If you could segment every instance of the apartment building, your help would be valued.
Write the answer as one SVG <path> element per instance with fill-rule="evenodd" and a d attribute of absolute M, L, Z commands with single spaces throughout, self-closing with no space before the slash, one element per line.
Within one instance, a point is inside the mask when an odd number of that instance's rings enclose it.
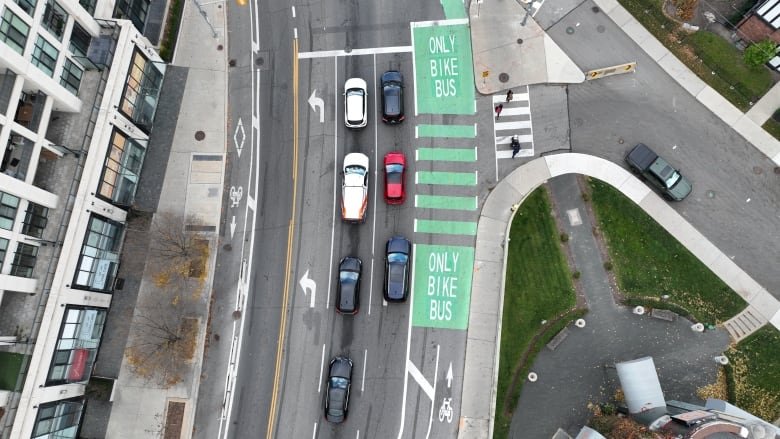
<path fill-rule="evenodd" d="M 101 341 L 106 315 L 112 299 L 128 211 L 134 200 L 165 70 L 165 65 L 142 32 L 150 0 L 0 0 L 0 438 L 76 438 L 85 410 L 85 391 Z"/>

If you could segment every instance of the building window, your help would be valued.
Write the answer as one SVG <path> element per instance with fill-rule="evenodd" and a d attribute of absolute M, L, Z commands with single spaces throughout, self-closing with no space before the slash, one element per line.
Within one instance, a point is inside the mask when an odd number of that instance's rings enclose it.
<path fill-rule="evenodd" d="M 59 54 L 58 50 L 41 36 L 39 35 L 36 41 L 32 60 L 32 64 L 36 65 L 41 70 L 51 76 L 53 76 L 54 69 L 56 65 L 57 58 Z"/>
<path fill-rule="evenodd" d="M 37 2 L 36 0 L 15 0 L 15 1 L 19 6 L 21 9 L 25 11 L 28 15 L 32 17 L 34 14 L 35 7 Z"/>
<path fill-rule="evenodd" d="M 23 54 L 27 39 L 30 26 L 26 23 L 7 8 L 5 8 L 0 25 L 0 37 L 4 42 L 18 53 Z"/>
<path fill-rule="evenodd" d="M 79 0 L 79 4 L 91 15 L 94 15 L 95 10 L 96 6 L 97 0 Z"/>
<path fill-rule="evenodd" d="M 26 235 L 41 238 L 44 230 L 47 224 L 47 218 L 49 209 L 43 206 L 30 202 L 29 201 L 23 224 L 22 233 Z"/>
<path fill-rule="evenodd" d="M 81 68 L 69 59 L 66 59 L 62 71 L 60 84 L 75 95 L 77 95 L 82 77 L 83 71 Z"/>
<path fill-rule="evenodd" d="M 80 25 L 75 21 L 71 33 L 69 47 L 72 53 L 77 56 L 86 57 L 91 39 L 90 34 Z"/>
<path fill-rule="evenodd" d="M 3 263 L 5 259 L 6 253 L 8 247 L 9 241 L 8 239 L 0 238 L 0 270 L 2 269 Z"/>
<path fill-rule="evenodd" d="M 13 276 L 31 278 L 33 274 L 33 270 L 35 266 L 38 250 L 37 246 L 21 243 L 17 243 L 17 246 L 13 261 L 11 265 L 11 270 L 10 274 Z"/>
<path fill-rule="evenodd" d="M 107 311 L 100 309 L 73 307 L 69 306 L 66 310 L 46 384 L 47 386 L 88 381 L 91 375 L 93 365 L 98 350 Z"/>
<path fill-rule="evenodd" d="M 135 51 L 128 75 L 120 106 L 121 112 L 141 127 L 150 128 L 156 108 L 158 95 L 162 81 L 163 75 L 152 62 L 147 59 L 139 50 Z"/>
<path fill-rule="evenodd" d="M 111 145 L 107 154 L 100 186 L 98 192 L 100 196 L 106 198 L 116 205 L 125 206 L 132 205 L 146 149 L 139 143 L 116 130 L 113 132 Z"/>
<path fill-rule="evenodd" d="M 86 237 L 82 248 L 73 287 L 103 292 L 108 292 L 112 288 L 119 261 L 119 249 L 121 242 L 123 230 L 123 226 L 116 222 L 93 215 L 90 219 Z"/>
<path fill-rule="evenodd" d="M 122 19 L 130 19 L 139 32 L 143 33 L 148 9 L 150 4 L 150 0 L 117 0 L 113 18 Z"/>
<path fill-rule="evenodd" d="M 41 22 L 42 26 L 46 29 L 59 40 L 61 41 L 68 18 L 67 12 L 58 4 L 53 0 L 48 0 L 45 7 L 43 17 Z"/>
<path fill-rule="evenodd" d="M 76 439 L 84 406 L 83 400 L 73 399 L 68 400 L 62 400 L 45 403 L 39 405 L 32 435 L 32 439 L 41 438 Z"/>
<path fill-rule="evenodd" d="M 20 199 L 17 197 L 0 191 L 0 228 L 12 231 L 14 222 L 15 222 L 16 214 Z"/>

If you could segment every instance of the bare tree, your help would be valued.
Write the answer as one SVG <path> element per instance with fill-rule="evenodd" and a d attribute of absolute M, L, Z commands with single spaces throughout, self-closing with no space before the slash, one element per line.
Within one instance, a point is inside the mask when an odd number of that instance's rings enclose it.
<path fill-rule="evenodd" d="M 168 285 L 174 279 L 182 282 L 181 287 L 187 289 L 191 279 L 196 281 L 199 285 L 204 282 L 206 274 L 205 266 L 209 251 L 208 241 L 196 232 L 187 231 L 185 227 L 185 218 L 177 213 L 164 212 L 156 215 L 151 231 L 150 255 L 155 264 L 155 283 L 160 287 Z M 186 219 L 186 224 L 197 226 L 202 224 L 198 218 L 193 216 Z"/>

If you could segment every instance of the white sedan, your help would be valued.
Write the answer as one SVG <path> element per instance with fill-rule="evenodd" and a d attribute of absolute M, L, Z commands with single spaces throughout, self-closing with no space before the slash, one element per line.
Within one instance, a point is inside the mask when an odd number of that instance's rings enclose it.
<path fill-rule="evenodd" d="M 365 221 L 368 198 L 369 159 L 365 154 L 359 153 L 351 153 L 345 156 L 343 164 L 342 207 L 342 220 L 349 222 L 356 223 Z"/>
<path fill-rule="evenodd" d="M 367 124 L 367 86 L 366 81 L 360 78 L 351 78 L 346 81 L 344 86 L 345 106 L 345 125 L 349 128 L 364 128 Z"/>

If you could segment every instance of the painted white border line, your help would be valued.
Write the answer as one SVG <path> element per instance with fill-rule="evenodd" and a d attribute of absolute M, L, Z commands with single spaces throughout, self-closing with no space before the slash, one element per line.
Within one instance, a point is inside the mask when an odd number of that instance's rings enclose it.
<path fill-rule="evenodd" d="M 393 46 L 389 47 L 367 48 L 358 49 L 354 49 L 348 52 L 344 50 L 314 51 L 312 52 L 300 52 L 298 55 L 298 59 L 322 58 L 328 57 L 351 56 L 400 53 L 406 53 L 413 52 L 413 46 Z"/>
<path fill-rule="evenodd" d="M 412 28 L 421 27 L 442 26 L 451 25 L 469 25 L 469 18 L 463 18 L 459 19 L 439 20 L 429 21 L 411 22 L 410 25 Z"/>

